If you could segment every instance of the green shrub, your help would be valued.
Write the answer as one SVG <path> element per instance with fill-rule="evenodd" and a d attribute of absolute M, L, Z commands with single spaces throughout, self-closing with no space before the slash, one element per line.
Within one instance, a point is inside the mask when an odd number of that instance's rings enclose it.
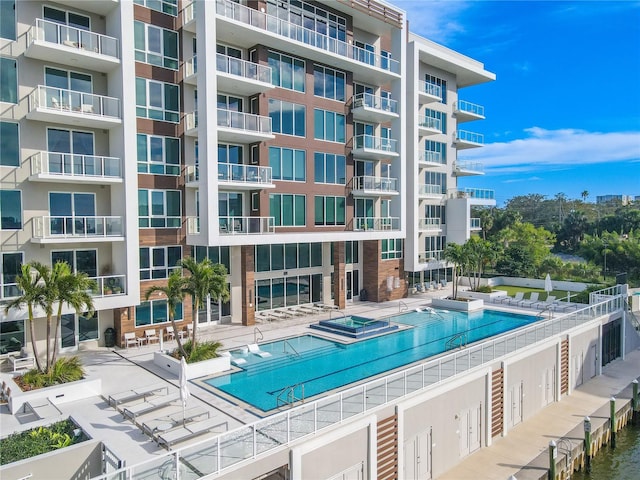
<path fill-rule="evenodd" d="M 183 346 L 184 350 L 187 355 L 187 363 L 193 363 L 218 357 L 217 350 L 221 348 L 222 346 L 221 342 L 205 341 L 198 342 L 195 349 L 192 348 L 192 343 L 189 339 Z M 180 352 L 176 348 L 171 355 L 175 358 L 180 358 Z"/>
<path fill-rule="evenodd" d="M 480 285 L 482 286 L 478 286 L 474 291 L 482 293 L 491 293 L 493 290 L 491 286 L 487 285 Z"/>
<path fill-rule="evenodd" d="M 75 436 L 74 431 L 78 426 L 70 420 L 65 420 L 53 424 L 47 427 L 42 426 L 31 430 L 15 433 L 0 441 L 0 465 L 4 465 L 45 453 L 87 440 L 84 435 Z"/>
<path fill-rule="evenodd" d="M 80 380 L 84 377 L 84 371 L 77 356 L 65 357 L 58 359 L 51 368 L 49 373 L 43 372 L 36 369 L 30 370 L 23 375 L 19 382 L 24 389 L 29 390 L 33 390 L 50 386 L 62 384 Z"/>

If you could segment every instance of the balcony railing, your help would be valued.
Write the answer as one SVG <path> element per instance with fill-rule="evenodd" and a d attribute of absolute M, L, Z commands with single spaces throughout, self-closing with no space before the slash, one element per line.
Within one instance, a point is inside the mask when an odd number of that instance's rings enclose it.
<path fill-rule="evenodd" d="M 247 113 L 234 111 L 223 109 L 217 109 L 217 121 L 218 127 L 224 127 L 248 131 L 257 132 L 270 135 L 272 133 L 271 118 Z"/>
<path fill-rule="evenodd" d="M 466 112 L 479 117 L 484 117 L 484 106 L 479 105 L 466 101 L 462 100 L 458 100 L 454 105 L 454 111 Z"/>
<path fill-rule="evenodd" d="M 361 93 L 353 96 L 352 108 L 366 107 L 372 109 L 395 114 L 397 113 L 397 101 L 386 97 L 382 97 L 367 93 Z"/>
<path fill-rule="evenodd" d="M 484 138 L 483 134 L 476 133 L 468 131 L 463 130 L 459 130 L 454 133 L 454 141 L 459 142 L 464 142 L 478 144 L 484 144 Z"/>
<path fill-rule="evenodd" d="M 418 125 L 420 128 L 424 128 L 428 129 L 435 130 L 442 132 L 442 124 L 441 119 L 427 116 L 421 114 L 418 119 Z"/>
<path fill-rule="evenodd" d="M 124 235 L 123 224 L 123 218 L 118 216 L 43 216 L 33 218 L 33 237 L 40 239 L 65 238 L 87 238 L 110 237 L 120 237 Z"/>
<path fill-rule="evenodd" d="M 480 162 L 460 161 L 454 162 L 454 170 L 470 171 L 477 172 L 484 172 L 484 164 Z"/>
<path fill-rule="evenodd" d="M 351 185 L 352 190 L 366 190 L 384 193 L 384 192 L 391 193 L 397 193 L 398 189 L 397 184 L 397 179 L 385 177 L 365 176 L 358 176 L 352 178 Z"/>
<path fill-rule="evenodd" d="M 470 222 L 469 225 L 471 230 L 481 230 L 481 218 L 470 218 Z"/>
<path fill-rule="evenodd" d="M 419 162 L 432 163 L 446 165 L 446 160 L 443 156 L 441 152 L 426 151 L 419 152 Z"/>
<path fill-rule="evenodd" d="M 192 1 L 192 2 L 185 6 L 182 12 L 183 12 L 183 24 L 185 25 L 195 20 L 196 9 L 195 8 L 195 1 Z"/>
<path fill-rule="evenodd" d="M 190 235 L 198 235 L 200 232 L 200 219 L 197 217 L 188 217 L 186 218 L 187 228 L 187 234 Z"/>
<path fill-rule="evenodd" d="M 36 19 L 35 23 L 29 30 L 27 34 L 27 47 L 36 41 L 40 41 L 104 55 L 119 59 L 118 44 L 118 40 L 115 38 L 42 19 Z"/>
<path fill-rule="evenodd" d="M 197 74 L 197 56 L 195 56 L 185 61 L 184 66 L 184 76 L 187 77 Z"/>
<path fill-rule="evenodd" d="M 490 189 L 469 188 L 465 188 L 463 191 L 468 198 L 486 199 L 491 200 L 495 200 L 495 191 Z"/>
<path fill-rule="evenodd" d="M 353 138 L 353 149 L 361 149 L 376 150 L 384 152 L 397 153 L 397 142 L 395 139 L 379 137 L 371 135 L 364 134 L 362 135 L 358 135 Z"/>
<path fill-rule="evenodd" d="M 186 114 L 185 117 L 185 130 L 189 130 L 196 129 L 198 126 L 198 113 L 196 110 L 195 112 L 191 112 Z"/>
<path fill-rule="evenodd" d="M 396 217 L 353 217 L 353 230 L 362 230 L 366 231 L 370 230 L 375 231 L 379 231 L 398 230 L 400 225 L 400 218 Z"/>
<path fill-rule="evenodd" d="M 275 233 L 275 217 L 242 217 L 232 216 L 230 217 L 219 217 L 219 230 L 220 234 L 252 234 Z"/>
<path fill-rule="evenodd" d="M 249 25 L 255 29 L 265 30 L 269 32 L 328 52 L 341 57 L 345 57 L 358 62 L 392 72 L 396 74 L 400 73 L 399 62 L 389 57 L 372 52 L 305 27 L 278 18 L 234 2 L 230 0 L 217 0 L 217 14 L 226 18 Z M 185 8 L 185 23 L 187 17 Z"/>
<path fill-rule="evenodd" d="M 38 108 L 66 113 L 75 113 L 93 117 L 98 116 L 119 119 L 121 118 L 119 99 L 105 96 L 71 90 L 39 85 L 30 95 L 30 108 L 34 109 Z"/>
<path fill-rule="evenodd" d="M 236 58 L 227 56 L 222 54 L 217 54 L 216 61 L 216 67 L 218 72 L 231 74 L 251 80 L 267 83 L 271 83 L 271 68 L 267 66 L 262 65 Z"/>
<path fill-rule="evenodd" d="M 434 218 L 425 218 L 419 219 L 419 224 L 418 226 L 420 230 L 437 230 L 441 229 L 441 219 L 436 217 Z"/>
<path fill-rule="evenodd" d="M 419 88 L 421 93 L 424 93 L 435 97 L 442 98 L 442 89 L 439 85 L 429 82 L 423 81 L 419 81 Z"/>
<path fill-rule="evenodd" d="M 185 182 L 188 183 L 193 183 L 198 181 L 199 179 L 199 170 L 198 166 L 188 165 L 185 170 Z"/>
<path fill-rule="evenodd" d="M 240 182 L 247 183 L 270 184 L 272 183 L 272 167 L 265 167 L 249 165 L 218 163 L 218 180 L 225 182 Z"/>
<path fill-rule="evenodd" d="M 438 261 L 443 261 L 443 250 L 435 250 L 433 251 L 419 252 L 418 257 L 419 263 L 426 263 Z"/>
<path fill-rule="evenodd" d="M 99 297 L 115 295 L 122 295 L 126 294 L 126 275 L 111 275 L 109 276 L 92 277 L 90 278 L 96 282 L 96 286 L 91 295 Z"/>
<path fill-rule="evenodd" d="M 429 184 L 422 184 L 424 185 L 420 185 L 418 191 L 419 195 L 440 195 L 438 196 L 444 195 L 443 188 L 441 185 Z"/>
<path fill-rule="evenodd" d="M 84 155 L 79 155 L 68 153 L 49 152 L 43 151 L 37 153 L 31 157 L 31 175 L 43 174 L 64 176 L 83 177 L 122 178 L 121 162 L 120 158 Z"/>

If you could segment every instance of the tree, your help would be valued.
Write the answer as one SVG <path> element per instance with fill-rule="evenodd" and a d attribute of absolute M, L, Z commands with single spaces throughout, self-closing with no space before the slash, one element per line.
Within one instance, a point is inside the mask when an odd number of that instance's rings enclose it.
<path fill-rule="evenodd" d="M 453 264 L 453 293 L 452 291 L 453 298 L 457 298 L 458 288 L 458 276 L 463 274 L 464 268 L 467 265 L 468 261 L 465 250 L 464 251 L 463 246 L 455 243 L 448 243 L 443 252 L 443 256 L 445 260 Z"/>
<path fill-rule="evenodd" d="M 521 277 L 527 277 L 534 276 L 536 268 L 533 259 L 532 254 L 520 245 L 511 245 L 505 249 L 504 254 L 496 264 L 496 269 L 501 273 L 508 276 Z"/>
<path fill-rule="evenodd" d="M 484 208 L 480 210 L 479 215 L 482 231 L 482 236 L 483 240 L 486 240 L 494 225 L 494 215 L 491 209 Z"/>
<path fill-rule="evenodd" d="M 19 310 L 26 306 L 28 313 L 28 319 L 32 348 L 35 359 L 37 369 L 42 372 L 37 346 L 35 339 L 34 312 L 34 308 L 44 308 L 45 297 L 45 293 L 38 274 L 33 268 L 32 264 L 22 264 L 21 271 L 16 278 L 16 285 L 21 293 L 21 295 L 9 301 L 5 306 L 5 313 L 7 313 L 12 309 Z"/>
<path fill-rule="evenodd" d="M 192 321 L 193 327 L 192 340 L 192 349 L 196 349 L 196 340 L 198 311 L 204 307 L 208 297 L 219 298 L 224 301 L 228 300 L 229 294 L 226 278 L 227 272 L 223 264 L 214 264 L 207 258 L 200 262 L 191 257 L 188 257 L 182 260 L 181 266 L 190 273 L 185 282 L 184 291 L 191 296 L 192 304 Z"/>
<path fill-rule="evenodd" d="M 529 223 L 517 222 L 511 226 L 500 231 L 497 237 L 503 244 L 506 250 L 515 245 L 525 252 L 528 259 L 533 265 L 535 270 L 550 253 L 551 247 L 555 241 L 555 235 L 541 227 L 536 228 L 535 226 Z"/>
<path fill-rule="evenodd" d="M 463 246 L 464 255 L 467 260 L 467 272 L 471 289 L 475 291 L 480 287 L 480 280 L 485 268 L 490 262 L 496 258 L 496 249 L 491 243 L 476 236 L 472 236 Z"/>
<path fill-rule="evenodd" d="M 583 202 L 586 202 L 589 196 L 589 192 L 588 190 L 584 190 L 581 192 L 581 196 L 583 200 Z"/>
<path fill-rule="evenodd" d="M 183 302 L 185 295 L 185 286 L 186 280 L 179 270 L 173 270 L 168 278 L 166 286 L 153 286 L 148 289 L 144 297 L 148 301 L 153 293 L 162 293 L 166 298 L 167 302 L 169 319 L 173 328 L 174 332 L 178 331 L 175 321 L 175 315 L 177 307 Z M 177 342 L 180 355 L 184 357 L 188 357 L 182 344 L 180 336 L 176 334 L 175 338 Z"/>

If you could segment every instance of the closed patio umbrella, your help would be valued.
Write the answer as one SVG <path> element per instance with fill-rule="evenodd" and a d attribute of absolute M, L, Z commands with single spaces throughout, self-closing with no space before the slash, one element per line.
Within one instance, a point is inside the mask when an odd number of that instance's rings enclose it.
<path fill-rule="evenodd" d="M 188 386 L 187 369 L 187 365 L 186 361 L 184 357 L 182 357 L 180 363 L 180 374 L 179 379 L 180 393 L 180 397 L 182 402 L 183 410 L 183 426 L 184 424 L 185 412 L 187 400 L 190 396 L 190 392 Z"/>
<path fill-rule="evenodd" d="M 551 282 L 550 274 L 547 274 L 545 280 L 544 288 L 547 293 L 550 293 L 553 289 L 552 280 Z"/>

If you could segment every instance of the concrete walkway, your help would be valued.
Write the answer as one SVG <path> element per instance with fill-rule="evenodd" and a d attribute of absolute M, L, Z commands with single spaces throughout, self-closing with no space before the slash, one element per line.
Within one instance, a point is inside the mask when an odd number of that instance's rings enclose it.
<path fill-rule="evenodd" d="M 536 480 L 548 470 L 548 464 L 545 460 L 547 454 L 549 442 L 564 437 L 577 437 L 572 430 L 581 426 L 585 416 L 593 416 L 594 428 L 598 426 L 595 419 L 602 416 L 598 410 L 606 406 L 607 413 L 610 398 L 625 390 L 632 381 L 640 377 L 640 350 L 636 350 L 626 356 L 625 360 L 617 360 L 603 368 L 603 374 L 588 381 L 559 402 L 551 404 L 535 415 L 510 430 L 507 436 L 493 440 L 493 444 L 474 453 L 439 478 L 439 480 L 507 480 L 512 474 L 519 480 Z M 631 398 L 627 389 L 620 398 Z"/>

